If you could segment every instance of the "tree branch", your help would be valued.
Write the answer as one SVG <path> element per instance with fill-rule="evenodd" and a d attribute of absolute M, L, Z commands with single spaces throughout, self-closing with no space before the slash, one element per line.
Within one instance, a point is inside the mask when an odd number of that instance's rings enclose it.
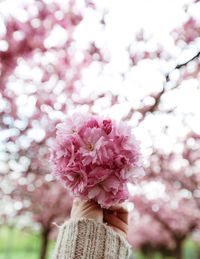
<path fill-rule="evenodd" d="M 167 82 L 169 82 L 170 78 L 169 78 L 171 73 L 175 70 L 178 69 L 180 69 L 188 64 L 192 61 L 196 59 L 200 56 L 200 50 L 198 53 L 187 61 L 183 63 L 176 65 L 172 71 L 168 72 L 165 76 L 165 81 L 164 83 L 163 90 L 159 93 L 155 99 L 155 103 L 152 106 L 148 111 L 149 112 L 153 112 L 158 109 L 157 108 L 160 102 L 162 95 L 166 92 L 166 88 L 165 87 Z"/>
<path fill-rule="evenodd" d="M 181 64 L 179 64 L 173 69 L 176 70 L 174 69 L 179 69 L 184 66 L 186 66 L 186 65 L 200 56 L 200 50 L 198 53 L 189 60 Z"/>
<path fill-rule="evenodd" d="M 141 113 L 143 117 L 142 118 L 140 121 L 144 120 L 145 117 L 148 112 L 152 113 L 156 111 L 163 95 L 166 91 L 166 87 L 167 81 L 168 83 L 170 79 L 170 75 L 174 70 L 179 69 L 180 69 L 188 64 L 192 61 L 196 59 L 200 56 L 200 50 L 199 52 L 187 61 L 183 63 L 177 65 L 169 72 L 165 74 L 165 81 L 163 87 L 163 89 L 154 97 L 155 101 L 155 103 L 154 104 L 149 106 L 145 106 L 137 110 L 136 110 L 132 108 L 131 109 L 128 114 L 124 116 L 122 120 L 132 119 L 131 118 L 134 112 L 132 111 L 137 111 Z"/>

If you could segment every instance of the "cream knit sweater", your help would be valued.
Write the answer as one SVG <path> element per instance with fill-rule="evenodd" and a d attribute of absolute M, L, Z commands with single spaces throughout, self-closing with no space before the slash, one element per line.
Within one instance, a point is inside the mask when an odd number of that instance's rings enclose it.
<path fill-rule="evenodd" d="M 53 254 L 52 259 L 128 259 L 130 252 L 130 248 L 128 244 L 124 238 L 112 230 L 112 228 L 100 223 L 96 223 L 94 220 L 90 219 L 80 218 L 82 219 L 75 220 L 69 219 L 71 220 L 65 222 L 60 228 L 55 248 Z"/>

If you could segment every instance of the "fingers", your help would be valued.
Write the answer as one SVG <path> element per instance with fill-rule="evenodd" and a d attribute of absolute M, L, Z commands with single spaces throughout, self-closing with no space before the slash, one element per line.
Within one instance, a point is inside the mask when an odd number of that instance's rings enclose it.
<path fill-rule="evenodd" d="M 116 205 L 109 207 L 109 210 L 114 211 L 116 211 L 122 213 L 128 213 L 128 211 L 124 205 L 118 204 L 120 205 Z"/>
<path fill-rule="evenodd" d="M 73 202 L 73 206 L 71 212 L 71 218 L 75 218 L 73 219 L 80 218 L 88 218 L 93 219 L 98 222 L 103 223 L 103 211 L 100 207 L 99 205 L 94 202 L 90 201 L 83 201 L 76 199 Z"/>
<path fill-rule="evenodd" d="M 128 225 L 119 218 L 112 214 L 106 213 L 105 212 L 104 217 L 105 221 L 114 228 L 119 230 L 123 232 L 125 236 L 127 235 L 128 227 Z"/>
<path fill-rule="evenodd" d="M 78 199 L 74 199 L 73 204 L 73 209 L 75 206 L 75 208 L 77 207 L 81 209 L 83 211 L 90 209 L 98 209 L 100 208 L 98 204 L 92 201 L 82 201 Z"/>
<path fill-rule="evenodd" d="M 128 224 L 128 212 L 123 214 L 117 212 L 116 216 L 122 220 L 125 224 Z"/>
<path fill-rule="evenodd" d="M 112 214 L 120 219 L 126 224 L 128 224 L 128 210 L 122 205 L 114 205 L 116 206 L 111 206 L 108 210 L 104 210 L 104 214 Z"/>

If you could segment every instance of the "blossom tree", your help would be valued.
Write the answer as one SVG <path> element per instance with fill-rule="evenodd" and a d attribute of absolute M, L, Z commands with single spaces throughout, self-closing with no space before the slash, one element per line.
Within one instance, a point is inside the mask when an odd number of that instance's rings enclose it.
<path fill-rule="evenodd" d="M 148 200 L 144 195 L 134 196 L 132 200 L 135 207 L 141 216 L 138 220 L 133 213 L 131 220 L 129 231 L 129 240 L 134 248 L 140 248 L 143 253 L 150 257 L 156 252 L 154 251 L 159 251 L 164 257 L 170 254 L 176 256 L 177 259 L 182 258 L 182 244 L 185 239 L 191 234 L 198 225 L 200 213 L 194 201 L 189 200 L 191 199 L 181 198 L 180 194 L 172 192 L 172 189 L 169 196 L 168 194 L 164 199 Z"/>
<path fill-rule="evenodd" d="M 20 150 L 18 153 L 21 163 L 21 167 L 19 172 L 15 164 L 15 172 L 7 175 L 3 180 L 3 186 L 10 185 L 10 190 L 5 191 L 3 196 L 5 201 L 7 196 L 12 200 L 13 206 L 13 215 L 16 219 L 21 216 L 29 214 L 31 217 L 34 223 L 38 223 L 40 227 L 42 242 L 41 244 L 40 257 L 42 259 L 46 258 L 48 242 L 51 238 L 55 238 L 58 229 L 56 225 L 62 224 L 66 220 L 67 220 L 70 214 L 73 198 L 65 188 L 58 182 L 53 179 L 52 172 L 52 166 L 49 165 L 49 148 L 42 143 L 35 143 L 29 148 L 29 152 L 26 150 Z M 32 224 L 28 225 L 24 224 L 24 227 L 32 230 Z M 3 217 L 11 218 L 6 213 Z"/>
<path fill-rule="evenodd" d="M 47 250 L 48 242 L 50 238 L 55 238 L 57 234 L 58 229 L 56 225 L 62 224 L 66 220 L 69 218 L 72 205 L 73 198 L 65 188 L 58 182 L 53 179 L 52 172 L 52 166 L 49 165 L 49 154 L 48 147 L 43 144 L 39 143 L 31 146 L 31 152 L 27 153 L 26 151 L 26 158 L 30 160 L 30 165 L 23 174 L 19 176 L 16 180 L 16 185 L 12 193 L 13 199 L 18 200 L 22 204 L 21 209 L 18 210 L 18 215 L 21 215 L 29 211 L 32 215 L 33 221 L 39 223 L 41 227 L 41 233 L 42 241 L 40 254 L 40 258 L 42 259 L 46 258 L 46 254 Z M 24 155 L 22 151 L 21 157 Z"/>
<path fill-rule="evenodd" d="M 162 67 L 163 63 L 169 65 L 169 69 L 163 69 L 163 86 L 159 92 L 150 94 L 144 98 L 144 106 L 142 102 L 141 104 L 139 120 L 139 128 L 142 129 L 142 125 L 147 125 L 148 116 L 151 120 L 156 122 L 155 117 L 165 120 L 160 127 L 160 132 L 154 128 L 154 132 L 148 132 L 151 136 L 151 143 L 148 148 L 146 168 L 146 176 L 143 180 L 141 186 L 145 188 L 146 184 L 157 183 L 164 185 L 166 197 L 158 198 L 153 201 L 147 196 L 140 195 L 136 196 L 133 200 L 135 206 L 134 219 L 130 226 L 130 241 L 134 247 L 141 249 L 146 253 L 155 253 L 156 249 L 164 255 L 170 251 L 175 254 L 177 258 L 181 258 L 181 244 L 186 238 L 191 236 L 194 232 L 198 232 L 199 212 L 199 145 L 199 130 L 192 121 L 198 118 L 195 114 L 195 107 L 193 112 L 189 112 L 191 103 L 187 103 L 188 111 L 183 112 L 180 108 L 178 100 L 184 96 L 183 89 L 187 87 L 190 89 L 190 82 L 194 82 L 197 95 L 199 91 L 199 50 L 198 46 L 199 36 L 199 21 L 191 12 L 192 8 L 199 8 L 199 1 L 195 1 L 185 6 L 186 20 L 183 25 L 173 30 L 171 34 L 174 40 L 174 44 L 179 50 L 179 56 L 174 56 L 169 53 L 160 45 L 153 51 L 144 50 L 141 46 L 145 41 L 147 46 L 151 39 L 144 30 L 140 31 L 136 37 L 137 43 L 134 48 L 129 47 L 129 53 L 132 67 L 137 66 L 146 60 L 150 60 L 152 64 L 157 61 Z M 175 136 L 175 129 L 169 124 L 169 117 L 172 121 L 175 117 L 174 125 L 178 125 L 177 119 L 180 118 L 180 124 L 179 133 Z M 171 222 L 183 222 L 184 227 L 182 230 L 172 227 Z M 129 119 L 135 116 L 136 109 L 133 106 L 125 119 Z M 174 103 L 170 103 L 170 99 L 178 93 Z M 167 137 L 167 142 L 161 140 Z M 152 231 L 153 225 L 157 231 Z M 147 225 L 142 227 L 142 222 Z M 186 55 L 189 48 L 191 51 Z M 162 236 L 159 233 L 161 230 Z"/>
<path fill-rule="evenodd" d="M 41 206 L 48 204 L 53 207 L 59 195 L 63 196 L 62 191 L 55 200 L 45 199 L 44 195 L 40 196 L 45 191 L 51 193 L 54 184 L 49 179 L 49 188 L 47 184 L 51 170 L 47 161 L 49 147 L 55 134 L 55 125 L 74 108 L 81 107 L 87 111 L 95 112 L 98 104 L 102 100 L 106 101 L 107 107 L 111 108 L 123 103 L 128 103 L 128 96 L 124 98 L 111 90 L 96 92 L 92 95 L 85 94 L 83 99 L 81 95 L 86 87 L 82 81 L 83 72 L 94 63 L 102 64 L 106 68 L 107 63 L 103 50 L 94 42 L 89 42 L 86 47 L 80 48 L 75 37 L 76 30 L 84 20 L 84 10 L 89 9 L 95 10 L 95 4 L 90 1 L 83 1 L 84 5 L 79 8 L 79 1 L 70 0 L 66 5 L 56 1 L 47 2 L 42 0 L 34 0 L 29 5 L 24 4 L 19 7 L 20 16 L 2 14 L 4 0 L 0 4 L 1 36 L 0 47 L 0 118 L 1 144 L 0 191 L 5 202 L 9 199 L 21 199 L 21 206 L 18 202 L 16 207 L 19 212 L 25 209 L 32 211 L 35 220 L 48 229 L 50 220 L 58 221 L 53 215 L 46 215 L 45 220 L 40 213 L 40 206 L 35 210 L 33 202 L 27 208 L 21 194 L 28 200 L 36 201 L 41 196 Z M 160 121 L 162 116 L 166 118 L 171 117 L 176 125 L 181 116 L 185 137 L 191 130 L 189 122 L 192 117 L 192 112 L 182 113 L 177 103 L 181 96 L 184 83 L 192 79 L 197 80 L 199 76 L 199 22 L 190 12 L 190 8 L 198 8 L 200 1 L 194 1 L 185 7 L 186 19 L 182 25 L 174 29 L 171 34 L 177 51 L 172 55 L 159 42 L 153 50 L 147 47 L 152 44 L 151 39 L 145 30 L 141 30 L 135 37 L 135 41 L 130 43 L 127 52 L 129 60 L 129 69 L 121 74 L 122 83 L 125 83 L 127 78 L 146 61 L 150 61 L 152 65 L 158 63 L 160 68 L 156 75 L 161 79 L 160 87 L 157 91 L 149 89 L 140 99 L 138 105 L 136 101 L 131 101 L 131 108 L 125 108 L 123 118 L 138 127 L 139 131 L 143 132 L 143 137 L 151 134 L 148 130 L 155 120 Z M 171 226 L 171 221 L 176 222 L 185 215 L 185 208 L 193 208 L 198 201 L 198 174 L 190 176 L 191 170 L 198 171 L 197 152 L 190 146 L 193 142 L 197 143 L 198 137 L 189 137 L 181 140 L 181 146 L 184 142 L 184 152 L 177 155 L 173 150 L 167 153 L 157 147 L 156 143 L 151 143 L 146 156 L 150 162 L 147 166 L 147 173 L 146 182 L 154 180 L 161 181 L 164 186 L 174 194 L 192 195 L 192 205 L 183 198 L 175 200 L 179 206 L 171 209 L 169 201 L 157 201 L 159 205 L 159 211 L 150 210 L 153 205 L 150 201 L 147 205 L 141 197 L 137 210 L 141 213 L 146 206 L 144 216 L 141 216 L 141 222 L 152 223 L 159 232 L 162 228 L 163 237 L 159 240 L 154 230 L 153 236 L 158 240 L 153 244 L 149 242 L 148 247 L 160 249 L 166 243 L 165 250 L 174 249 L 179 246 L 179 232 L 182 239 L 191 233 L 196 224 L 195 217 L 186 214 L 186 226 L 184 230 L 177 229 Z M 164 121 L 158 135 L 159 143 L 166 136 L 170 139 L 174 133 L 170 133 Z M 100 21 L 101 27 L 106 27 L 108 13 L 105 13 Z M 173 169 L 178 160 L 183 167 L 178 169 L 179 174 Z M 144 230 L 140 224 L 136 226 L 140 237 Z M 174 95 L 178 96 L 175 103 L 169 101 Z M 171 220 L 164 216 L 164 212 L 170 214 Z M 135 92 L 132 82 L 129 88 L 133 89 L 132 96 Z M 189 55 L 185 55 L 188 49 L 192 50 Z M 44 257 L 46 240 L 42 252 Z M 145 242 L 139 242 L 141 248 Z M 67 215 L 65 208 L 62 215 Z M 130 230 L 136 233 L 135 227 Z M 194 90 L 199 90 L 197 85 Z M 175 198 L 170 196 L 171 201 Z M 59 215 L 55 216 L 60 220 Z"/>
<path fill-rule="evenodd" d="M 32 212 L 34 222 L 40 223 L 41 229 L 41 236 L 42 240 L 40 254 L 40 259 L 46 258 L 48 243 L 49 239 L 57 237 L 58 228 L 56 225 L 62 224 L 66 220 L 69 218 L 72 205 L 72 198 L 67 191 L 67 190 L 60 186 L 60 183 L 51 180 L 51 181 L 44 180 L 43 177 L 36 177 L 38 180 L 34 179 L 32 183 L 24 184 L 23 180 L 19 178 L 19 182 L 23 183 L 24 185 L 20 187 L 19 200 L 23 205 L 22 209 L 18 211 L 19 215 L 23 214 L 27 212 Z M 24 206 L 28 201 L 30 205 Z M 15 199 L 18 196 L 14 193 Z"/>
<path fill-rule="evenodd" d="M 160 251 L 162 255 L 173 254 L 178 258 L 182 258 L 182 242 L 188 237 L 192 237 L 194 232 L 199 232 L 199 219 L 200 215 L 199 198 L 199 167 L 198 163 L 199 159 L 199 135 L 191 131 L 183 140 L 181 139 L 177 144 L 182 148 L 177 152 L 172 152 L 168 154 L 164 154 L 161 150 L 154 150 L 153 154 L 149 157 L 149 164 L 142 185 L 144 187 L 148 183 L 156 182 L 162 184 L 165 190 L 165 193 L 162 198 L 148 199 L 148 195 L 143 194 L 134 196 L 132 200 L 137 211 L 133 213 L 132 219 L 130 225 L 130 230 L 129 235 L 130 241 L 134 248 L 139 248 L 145 253 L 152 255 L 156 251 Z M 153 224 L 156 231 L 152 231 Z M 141 227 L 142 221 L 144 225 Z M 138 214 L 141 216 L 138 219 Z"/>
<path fill-rule="evenodd" d="M 200 6 L 200 2 L 195 0 L 183 6 L 185 14 L 185 20 L 182 25 L 172 30 L 171 34 L 173 41 L 173 45 L 176 49 L 175 54 L 169 53 L 164 46 L 155 40 L 153 36 L 148 34 L 142 27 L 135 36 L 134 41 L 130 43 L 127 49 L 128 55 L 130 62 L 130 71 L 139 66 L 146 61 L 150 61 L 149 63 L 153 65 L 158 63 L 161 68 L 160 70 L 160 74 L 163 83 L 159 91 L 152 91 L 141 99 L 140 107 L 132 107 L 124 118 L 125 119 L 130 119 L 133 117 L 139 118 L 138 123 L 144 120 L 145 117 L 152 113 L 156 114 L 160 112 L 166 113 L 174 115 L 178 107 L 174 105 L 175 106 L 166 105 L 167 96 L 171 96 L 178 91 L 181 92 L 181 89 L 184 82 L 191 79 L 198 79 L 199 75 L 200 67 L 199 61 L 200 53 L 198 44 L 200 35 L 200 25 L 198 17 L 194 15 L 194 9 L 199 10 Z M 123 77 L 127 78 L 128 74 L 124 73 Z"/>

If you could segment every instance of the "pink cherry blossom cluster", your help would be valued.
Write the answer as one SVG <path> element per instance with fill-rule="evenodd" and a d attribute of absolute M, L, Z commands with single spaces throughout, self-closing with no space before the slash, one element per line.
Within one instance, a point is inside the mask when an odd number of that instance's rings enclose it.
<path fill-rule="evenodd" d="M 66 118 L 64 122 L 57 125 L 57 129 L 56 140 L 52 149 L 52 156 L 51 160 L 55 164 L 54 175 L 63 182 L 66 187 L 72 192 L 74 196 L 84 200 L 92 200 L 101 205 L 101 207 L 107 208 L 115 204 L 124 202 L 129 196 L 127 185 L 128 182 L 134 183 L 135 176 L 141 176 L 144 174 L 141 155 L 138 141 L 135 138 L 131 133 L 131 127 L 122 122 L 118 123 L 109 119 L 103 119 L 97 116 L 78 114 L 76 113 L 71 117 Z"/>

